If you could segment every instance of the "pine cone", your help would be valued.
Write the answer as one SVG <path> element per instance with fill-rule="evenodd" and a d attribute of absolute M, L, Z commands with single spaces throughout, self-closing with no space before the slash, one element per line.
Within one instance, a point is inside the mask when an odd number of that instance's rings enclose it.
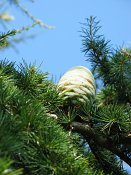
<path fill-rule="evenodd" d="M 95 85 L 95 81 L 93 76 L 90 70 L 82 66 L 76 66 L 63 75 L 60 80 L 58 84 L 58 90 L 59 94 L 64 100 L 64 101 L 68 103 L 69 102 L 72 104 L 81 104 L 79 103 L 85 104 L 89 102 L 91 98 L 94 98 L 96 89 Z"/>

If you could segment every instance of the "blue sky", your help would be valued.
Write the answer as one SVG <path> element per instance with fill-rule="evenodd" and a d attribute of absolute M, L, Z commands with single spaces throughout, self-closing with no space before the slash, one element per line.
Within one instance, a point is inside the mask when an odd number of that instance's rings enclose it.
<path fill-rule="evenodd" d="M 21 62 L 23 57 L 26 62 L 30 63 L 34 63 L 39 66 L 42 63 L 41 69 L 48 72 L 55 77 L 54 78 L 58 80 L 61 75 L 69 69 L 74 66 L 79 65 L 90 67 L 88 62 L 86 62 L 84 55 L 81 51 L 82 44 L 79 32 L 82 26 L 79 22 L 85 22 L 85 18 L 88 18 L 92 15 L 97 17 L 101 22 L 102 28 L 101 34 L 104 34 L 107 39 L 110 40 L 114 47 L 124 44 L 129 46 L 131 43 L 131 34 L 130 36 L 131 26 L 130 20 L 131 18 L 131 13 L 130 9 L 131 5 L 131 0 L 98 0 L 84 0 L 80 1 L 72 0 L 68 0 L 64 1 L 58 0 L 53 1 L 37 0 L 33 3 L 26 0 L 21 1 L 21 3 L 28 8 L 28 9 L 33 15 L 42 20 L 47 24 L 56 27 L 52 30 L 48 30 L 43 28 L 37 27 L 31 30 L 31 34 L 37 34 L 37 36 L 31 40 L 27 40 L 23 43 L 20 44 L 16 47 L 20 53 L 16 53 L 13 49 L 9 49 L 1 52 L 0 59 L 6 58 L 17 62 Z M 18 29 L 29 24 L 31 24 L 31 20 L 27 18 L 25 14 L 18 10 L 19 9 L 12 5 L 13 6 L 7 6 L 7 11 L 14 15 L 16 19 L 8 24 L 9 29 Z M 5 30 L 0 26 L 1 30 Z"/>
<path fill-rule="evenodd" d="M 81 52 L 82 44 L 79 31 L 80 31 L 82 26 L 79 22 L 85 22 L 85 19 L 91 16 L 97 16 L 97 19 L 101 21 L 102 31 L 101 29 L 101 34 L 104 34 L 107 40 L 111 40 L 111 44 L 115 47 L 125 45 L 123 46 L 131 47 L 131 34 L 130 36 L 131 28 L 131 0 L 79 0 L 65 0 L 67 1 L 57 0 L 54 1 L 50 0 L 37 0 L 32 3 L 26 0 L 20 2 L 37 18 L 41 19 L 45 23 L 52 26 L 55 26 L 55 29 L 51 30 L 45 29 L 41 27 L 36 27 L 31 30 L 31 34 L 36 34 L 35 38 L 27 40 L 24 42 L 16 45 L 16 47 L 19 52 L 18 54 L 13 48 L 1 51 L 0 55 L 0 59 L 6 58 L 13 61 L 16 61 L 16 63 L 22 62 L 22 58 L 28 63 L 35 63 L 36 66 L 38 66 L 42 63 L 40 70 L 44 71 L 48 71 L 50 73 L 50 77 L 53 76 L 55 80 L 58 80 L 61 75 L 73 66 L 82 65 L 90 68 L 90 64 L 87 62 L 85 60 L 84 54 Z M 12 5 L 6 6 L 6 11 L 15 16 L 15 20 L 7 24 L 8 29 L 18 29 L 29 24 L 31 24 L 31 20 L 27 18 L 25 14 L 20 11 L 19 9 Z M 0 32 L 5 30 L 0 24 Z M 24 35 L 27 35 L 25 31 Z"/>

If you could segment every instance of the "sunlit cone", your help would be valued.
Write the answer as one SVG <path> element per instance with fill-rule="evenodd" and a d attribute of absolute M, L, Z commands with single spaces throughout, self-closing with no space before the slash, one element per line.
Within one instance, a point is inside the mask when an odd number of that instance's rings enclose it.
<path fill-rule="evenodd" d="M 58 84 L 58 90 L 59 94 L 64 100 L 64 101 L 68 103 L 69 102 L 73 104 L 77 104 L 81 103 L 85 104 L 89 103 L 89 102 L 93 97 L 94 99 L 96 89 L 95 85 L 95 81 L 93 76 L 90 70 L 82 66 L 77 66 L 71 69 L 66 73 L 62 76 Z"/>

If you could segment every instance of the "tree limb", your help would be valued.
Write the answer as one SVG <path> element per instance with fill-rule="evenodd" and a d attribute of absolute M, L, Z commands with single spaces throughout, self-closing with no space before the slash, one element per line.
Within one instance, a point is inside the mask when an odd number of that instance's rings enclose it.
<path fill-rule="evenodd" d="M 95 143 L 96 143 L 100 146 L 105 148 L 109 150 L 113 153 L 117 155 L 118 157 L 124 161 L 130 166 L 131 166 L 131 159 L 122 151 L 118 148 L 117 149 L 116 144 L 117 143 L 113 142 L 113 138 L 112 140 L 106 137 L 104 134 L 97 131 L 96 131 L 88 125 L 86 123 L 86 125 L 79 122 L 72 122 L 71 127 L 72 125 L 73 130 L 81 134 L 85 137 L 90 138 L 88 139 L 93 139 Z M 130 142 L 131 137 L 130 137 L 125 137 L 126 141 L 127 139 L 128 138 L 128 142 Z M 124 140 L 124 138 L 122 138 L 121 142 L 125 141 Z"/>
<path fill-rule="evenodd" d="M 119 142 L 124 144 L 128 144 L 131 145 L 131 133 L 127 133 L 129 134 L 122 134 L 121 133 Z"/>

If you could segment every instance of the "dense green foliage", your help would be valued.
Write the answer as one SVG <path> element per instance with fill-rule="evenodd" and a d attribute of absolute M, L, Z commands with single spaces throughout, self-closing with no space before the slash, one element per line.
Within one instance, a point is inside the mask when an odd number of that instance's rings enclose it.
<path fill-rule="evenodd" d="M 5 171 L 11 170 L 7 174 L 13 174 L 11 175 L 20 174 L 22 171 L 25 174 L 37 175 L 50 174 L 73 174 L 71 175 L 78 174 L 92 174 L 92 170 L 89 167 L 87 158 L 84 157 L 76 145 L 73 144 L 72 140 L 69 136 L 50 114 L 49 112 L 55 113 L 56 107 L 58 108 L 62 105 L 62 101 L 60 100 L 54 84 L 46 78 L 46 74 L 39 71 L 33 66 L 21 65 L 17 70 L 14 63 L 10 63 L 5 60 L 0 62 L 0 130 L 0 153 L 1 161 L 3 165 L 1 172 L 1 175 Z M 8 159 L 14 162 L 10 165 L 10 162 Z M 20 171 L 18 169 L 22 170 Z"/>
<path fill-rule="evenodd" d="M 102 136 L 103 132 L 103 138 L 107 139 L 107 145 L 101 145 L 94 146 L 95 150 L 94 154 L 101 166 L 103 166 L 103 159 L 106 163 L 104 156 L 102 156 L 104 149 L 105 148 L 113 153 L 113 155 L 117 155 L 120 159 L 126 161 L 131 167 L 131 139 L 130 135 L 131 129 L 131 73 L 131 48 L 125 48 L 113 49 L 109 41 L 106 41 L 105 37 L 99 33 L 101 28 L 99 25 L 99 21 L 94 17 L 90 17 L 83 25 L 81 30 L 82 44 L 83 45 L 82 50 L 87 58 L 87 59 L 92 65 L 92 70 L 97 81 L 101 80 L 102 88 L 100 90 L 98 85 L 98 92 L 96 98 L 96 104 L 97 106 L 95 111 L 91 114 L 93 122 L 93 128 L 96 128 L 96 131 Z M 111 165 L 110 169 L 112 169 L 113 174 L 122 174 L 117 170 L 115 173 L 115 168 L 113 165 L 113 159 L 111 159 L 109 166 Z M 123 140 L 124 135 L 127 139 Z M 110 159 L 106 158 L 107 162 Z"/>

